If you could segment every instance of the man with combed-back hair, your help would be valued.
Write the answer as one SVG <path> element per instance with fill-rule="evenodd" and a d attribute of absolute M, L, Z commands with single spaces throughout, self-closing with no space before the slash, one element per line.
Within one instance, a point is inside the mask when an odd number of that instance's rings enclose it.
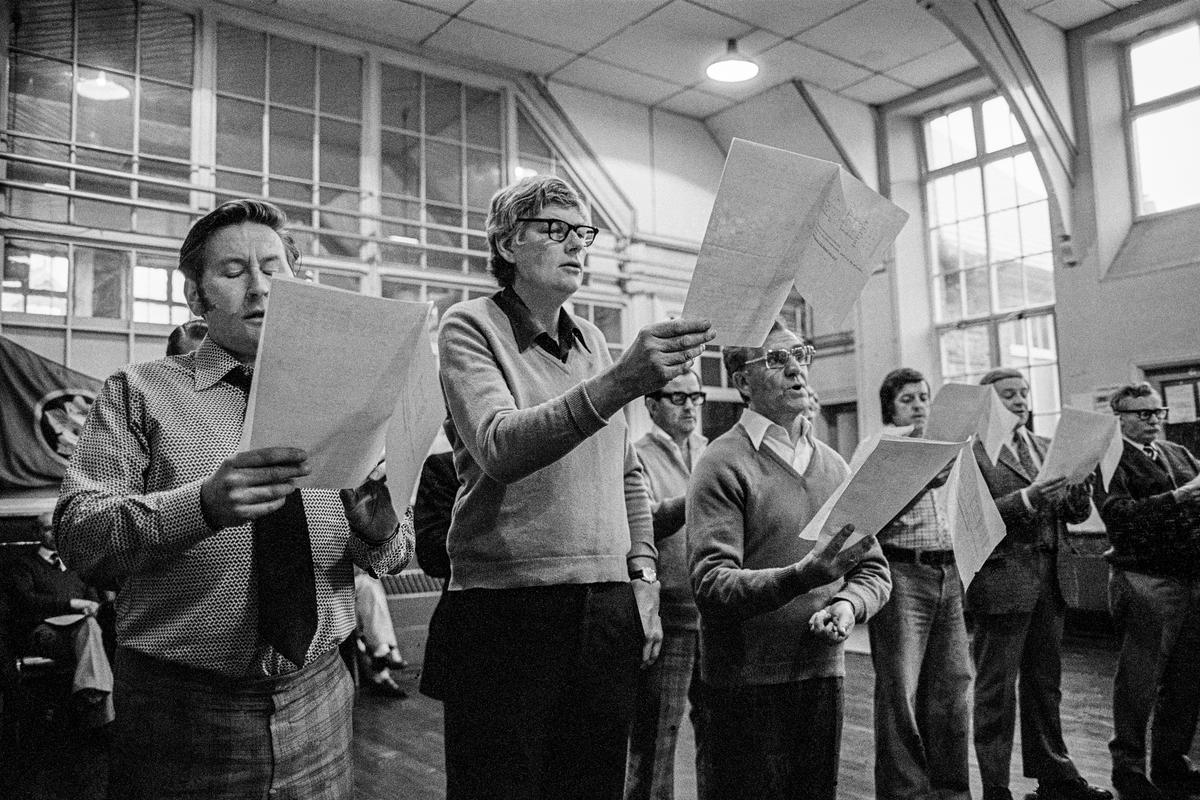
<path fill-rule="evenodd" d="M 1200 772 L 1188 759 L 1200 712 L 1200 520 L 1200 461 L 1183 446 L 1159 439 L 1169 412 L 1150 383 L 1122 385 L 1110 398 L 1110 406 L 1119 419 L 1124 440 L 1122 456 L 1108 490 L 1096 487 L 1096 504 L 1106 525 L 1111 548 L 1105 555 L 1111 566 L 1109 589 L 1110 612 L 1122 643 L 1113 689 L 1114 736 L 1110 743 L 1113 785 L 1122 800 L 1154 800 L 1200 792 Z M 1151 718 L 1150 771 L 1146 771 L 1146 740 Z"/>
<path fill-rule="evenodd" d="M 642 472 L 620 409 L 687 371 L 711 338 L 707 322 L 674 320 L 644 327 L 614 364 L 600 329 L 563 307 L 583 283 L 585 249 L 597 236 L 583 200 L 570 185 L 552 176 L 532 176 L 500 190 L 492 199 L 487 225 L 492 271 L 502 291 L 455 305 L 446 312 L 439 333 L 441 380 L 449 411 L 458 491 L 447 541 L 452 574 L 436 618 L 444 663 L 437 689 L 444 702 L 448 800 L 492 798 L 619 798 L 639 665 L 654 663 L 663 636 L 658 611 L 657 555 Z"/>
<path fill-rule="evenodd" d="M 397 521 L 385 483 L 371 479 L 355 490 L 297 490 L 293 482 L 308 472 L 305 450 L 285 446 L 238 451 L 250 384 L 273 275 L 291 275 L 298 255 L 280 210 L 261 200 L 228 201 L 195 223 L 181 247 L 180 262 L 189 308 L 208 322 L 208 335 L 192 353 L 124 367 L 108 378 L 89 416 L 64 480 L 55 516 L 60 551 L 65 562 L 97 586 L 117 585 L 116 732 L 109 796 L 116 798 L 226 798 L 267 797 L 341 800 L 352 796 L 351 725 L 353 683 L 338 648 L 355 630 L 354 564 L 375 575 L 401 569 L 413 551 L 412 517 Z"/>

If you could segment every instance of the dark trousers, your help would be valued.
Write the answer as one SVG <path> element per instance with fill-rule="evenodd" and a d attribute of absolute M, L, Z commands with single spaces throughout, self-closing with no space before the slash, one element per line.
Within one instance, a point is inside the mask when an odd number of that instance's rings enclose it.
<path fill-rule="evenodd" d="M 152 658 L 120 647 L 116 667 L 116 733 L 110 783 L 111 800 L 167 800 L 174 797 L 219 800 L 270 796 L 282 800 L 349 800 L 352 794 L 351 720 L 354 692 L 352 679 L 336 648 L 296 672 L 276 678 L 236 680 Z"/>
<path fill-rule="evenodd" d="M 1061 650 L 1065 606 L 1054 580 L 1053 554 L 1043 555 L 1051 564 L 1041 571 L 1043 577 L 1040 595 L 1031 613 L 976 614 L 972 653 L 976 674 L 974 697 L 974 740 L 983 786 L 1008 787 L 1019 688 L 1019 701 L 1024 775 L 1051 783 L 1076 778 L 1080 775 L 1069 756 L 1062 736 L 1060 716 L 1061 686 Z"/>
<path fill-rule="evenodd" d="M 1124 773 L 1146 773 L 1146 732 L 1153 714 L 1153 729 L 1151 737 L 1151 774 L 1156 782 L 1168 781 L 1191 767 L 1187 758 L 1196 731 L 1200 696 L 1200 579 L 1160 577 L 1114 569 L 1110 576 L 1109 594 L 1111 614 L 1121 639 L 1121 651 L 1114 680 L 1113 701 L 1114 737 L 1109 745 L 1112 756 L 1114 776 Z"/>
<path fill-rule="evenodd" d="M 696 736 L 699 800 L 834 800 L 836 795 L 843 708 L 843 678 L 827 677 L 780 684 L 721 688 L 702 683 L 697 694 L 699 701 Z"/>
<path fill-rule="evenodd" d="M 622 796 L 629 725 L 632 715 L 644 635 L 632 590 L 627 582 L 492 590 L 449 591 L 443 598 L 443 639 L 453 651 L 446 660 L 443 681 L 447 800 L 578 798 L 616 800 Z"/>

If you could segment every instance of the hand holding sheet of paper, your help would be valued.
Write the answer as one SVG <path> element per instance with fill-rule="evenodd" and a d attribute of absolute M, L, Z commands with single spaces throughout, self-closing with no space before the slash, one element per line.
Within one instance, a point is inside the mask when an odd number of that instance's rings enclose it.
<path fill-rule="evenodd" d="M 1075 484 L 1087 478 L 1097 466 L 1101 467 L 1102 478 L 1106 489 L 1120 459 L 1123 447 L 1119 423 L 1115 416 L 1065 407 L 1061 411 L 1058 425 L 1048 451 L 1037 476 L 1038 481 L 1064 476 L 1068 483 Z"/>
<path fill-rule="evenodd" d="M 717 334 L 714 345 L 761 346 L 794 284 L 824 325 L 836 326 L 850 310 L 874 266 L 902 228 L 908 214 L 861 183 L 837 164 L 734 138 L 728 156 L 683 311 L 684 319 L 710 319 Z"/>
<path fill-rule="evenodd" d="M 856 469 L 822 507 L 800 535 L 804 539 L 815 541 L 820 549 L 847 524 L 853 524 L 856 530 L 846 539 L 843 549 L 852 546 L 867 536 L 873 536 L 883 529 L 955 456 L 964 446 L 965 442 L 943 442 L 883 435 Z"/>
<path fill-rule="evenodd" d="M 337 489 L 358 487 L 378 464 L 387 443 L 388 484 L 394 507 L 402 516 L 427 450 L 444 415 L 427 328 L 428 305 L 376 298 L 293 280 L 275 278 L 263 327 L 243 435 L 243 450 L 272 446 L 298 447 L 307 452 L 307 475 L 296 479 L 295 485 Z"/>

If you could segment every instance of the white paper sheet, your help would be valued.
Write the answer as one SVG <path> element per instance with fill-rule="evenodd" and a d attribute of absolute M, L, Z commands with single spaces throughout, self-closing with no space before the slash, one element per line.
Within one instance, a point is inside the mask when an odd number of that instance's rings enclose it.
<path fill-rule="evenodd" d="M 717 335 L 713 345 L 761 346 L 794 284 L 825 328 L 833 329 L 847 314 L 871 273 L 906 221 L 908 214 L 854 178 L 836 164 L 736 138 L 732 142 L 682 315 L 685 319 L 709 318 Z"/>
<path fill-rule="evenodd" d="M 942 442 L 885 435 L 881 436 L 859 466 L 827 501 L 800 534 L 800 538 L 815 541 L 820 548 L 846 524 L 854 524 L 855 530 L 841 549 L 851 546 L 866 536 L 878 534 L 954 457 L 956 452 L 965 446 L 965 442 Z"/>
<path fill-rule="evenodd" d="M 992 387 L 952 382 L 944 385 L 936 395 L 931 407 L 926 434 L 929 439 L 948 441 L 962 441 L 974 435 L 983 443 L 986 454 L 992 463 L 996 462 L 1002 446 L 1011 439 L 1013 429 L 1018 424 L 1018 417 L 1007 410 Z"/>
<path fill-rule="evenodd" d="M 956 460 L 942 493 L 946 505 L 948 529 L 951 537 L 956 565 L 965 589 L 996 546 L 1005 536 L 1006 528 L 979 468 L 972 447 L 963 448 Z"/>
<path fill-rule="evenodd" d="M 1123 447 L 1118 418 L 1111 414 L 1103 414 L 1066 407 L 1061 410 L 1057 429 L 1035 480 L 1041 480 L 1065 476 L 1069 483 L 1077 483 L 1084 480 L 1099 464 L 1103 482 L 1106 489 L 1120 460 Z"/>
<path fill-rule="evenodd" d="M 279 445 L 306 449 L 311 474 L 296 482 L 300 487 L 347 488 L 361 484 L 383 456 L 386 442 L 389 490 L 398 513 L 402 514 L 426 453 L 445 414 L 437 379 L 437 371 L 427 328 L 429 304 L 382 299 L 294 280 L 275 278 L 263 327 L 242 440 L 243 450 Z"/>

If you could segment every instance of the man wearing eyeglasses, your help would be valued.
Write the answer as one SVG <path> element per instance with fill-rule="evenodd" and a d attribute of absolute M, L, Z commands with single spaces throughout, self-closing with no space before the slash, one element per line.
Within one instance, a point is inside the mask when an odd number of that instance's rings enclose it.
<path fill-rule="evenodd" d="M 673 378 L 662 389 L 646 395 L 644 404 L 655 427 L 634 444 L 642 464 L 651 506 L 655 543 L 659 551 L 660 613 L 663 629 L 663 643 L 658 660 L 640 674 L 626 773 L 625 800 L 669 800 L 673 795 L 673 770 L 678 730 L 684 714 L 695 658 L 698 629 L 698 614 L 689 584 L 686 558 L 685 497 L 692 470 L 708 441 L 697 430 L 706 396 L 694 371 Z"/>
<path fill-rule="evenodd" d="M 491 271 L 502 289 L 494 295 L 454 305 L 446 313 L 439 332 L 441 380 L 453 429 L 454 462 L 459 485 L 447 538 L 452 577 L 440 606 L 446 660 L 438 689 L 443 696 L 448 800 L 495 798 L 613 798 L 622 792 L 639 666 L 653 664 L 662 640 L 656 548 L 642 472 L 620 409 L 686 372 L 711 338 L 708 322 L 675 320 L 644 327 L 614 364 L 601 331 L 563 307 L 583 284 L 585 249 L 596 237 L 583 199 L 564 180 L 539 174 L 506 187 L 493 196 L 487 222 Z"/>
<path fill-rule="evenodd" d="M 1106 493 L 1097 486 L 1097 505 L 1108 530 L 1111 549 L 1105 554 L 1111 566 L 1109 590 L 1110 609 L 1122 642 L 1113 691 L 1114 736 L 1109 745 L 1113 766 L 1113 785 L 1123 800 L 1148 800 L 1200 792 L 1200 772 L 1188 760 L 1200 708 L 1200 531 L 1200 463 L 1184 446 L 1158 439 L 1168 412 L 1149 383 L 1123 385 L 1109 400 L 1119 420 L 1124 440 L 1122 458 Z M 1149 775 L 1146 771 L 1146 731 L 1152 715 Z"/>
<path fill-rule="evenodd" d="M 1064 478 L 1036 479 L 1051 440 L 1030 433 L 1029 382 L 1019 370 L 999 367 L 986 373 L 979 383 L 991 386 L 1007 410 L 1016 416 L 1012 435 L 993 465 L 978 441 L 973 452 L 1007 530 L 971 583 L 965 599 L 975 622 L 971 653 L 976 673 L 973 714 L 975 747 L 983 788 L 983 800 L 1011 800 L 1009 782 L 1015 724 L 1019 706 L 1024 775 L 1038 780 L 1037 790 L 1025 800 L 1109 800 L 1111 793 L 1087 783 L 1069 756 L 1061 728 L 1061 648 L 1066 605 L 1057 578 L 1057 550 L 1067 522 L 1080 523 L 1090 515 L 1090 487 L 1087 481 L 1069 486 Z"/>
<path fill-rule="evenodd" d="M 701 616 L 700 683 L 696 696 L 697 775 L 700 800 L 754 797 L 763 800 L 833 800 L 836 794 L 842 718 L 843 646 L 854 625 L 864 622 L 888 600 L 891 584 L 886 562 L 873 536 L 842 550 L 853 526 L 847 525 L 821 550 L 798 535 L 850 473 L 845 461 L 832 449 L 813 437 L 811 424 L 804 418 L 808 369 L 814 350 L 777 323 L 761 348 L 727 347 L 722 351 L 727 373 L 749 405 L 736 425 L 710 444 L 694 471 L 685 509 L 692 585 Z"/>

